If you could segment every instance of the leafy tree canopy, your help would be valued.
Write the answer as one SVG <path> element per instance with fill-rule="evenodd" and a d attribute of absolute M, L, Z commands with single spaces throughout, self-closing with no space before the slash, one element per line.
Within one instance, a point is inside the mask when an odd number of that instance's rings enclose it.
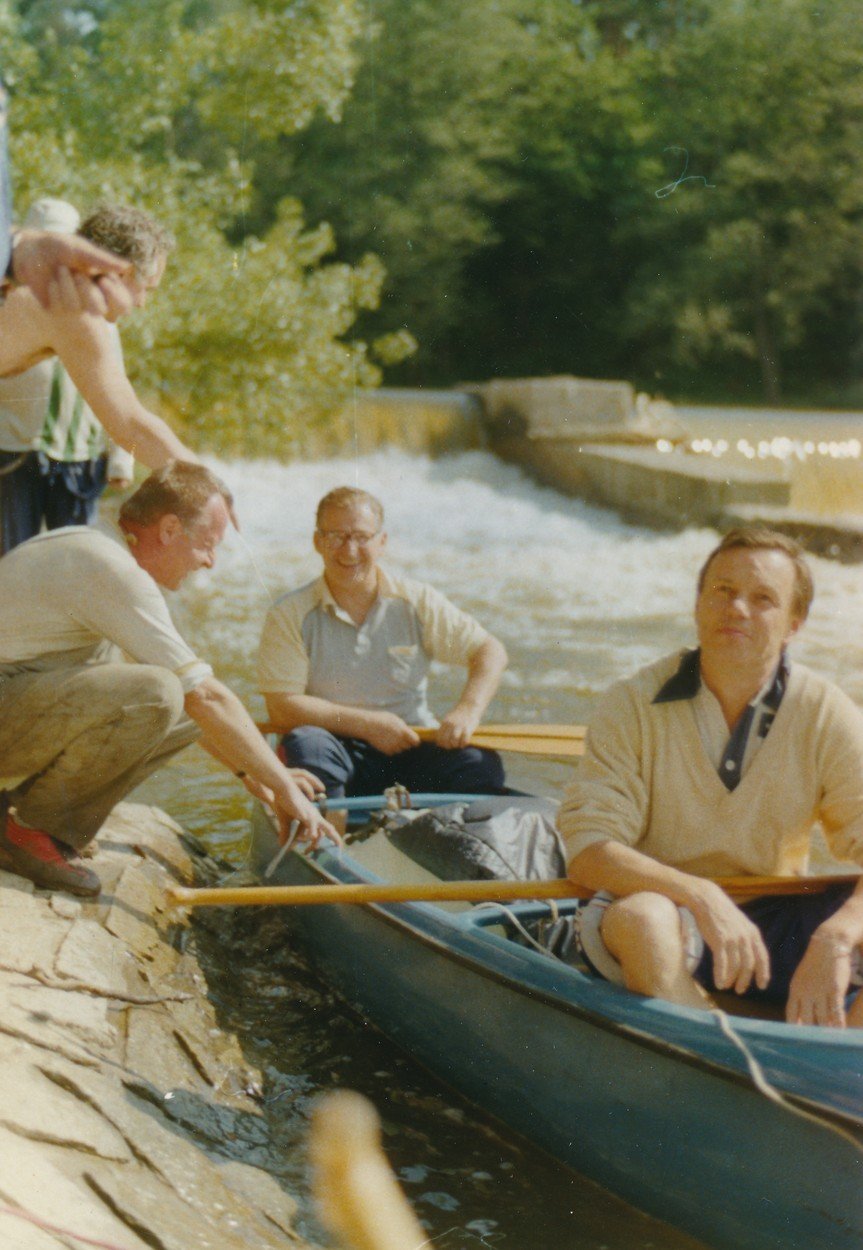
<path fill-rule="evenodd" d="M 356 0 L 300 0 L 290 5 L 272 0 L 238 3 L 219 0 L 93 0 L 73 9 L 57 0 L 0 4 L 0 56 L 13 100 L 13 153 L 19 206 L 44 193 L 69 199 L 84 210 L 98 202 L 122 201 L 146 207 L 174 230 L 180 246 L 149 312 L 125 322 L 124 339 L 133 368 L 144 388 L 159 391 L 164 406 L 198 432 L 200 444 L 252 451 L 281 449 L 356 384 L 375 383 L 381 375 L 365 342 L 346 340 L 358 311 L 376 306 L 384 271 L 371 255 L 351 266 L 330 259 L 335 240 L 327 225 L 307 229 L 299 202 L 282 196 L 266 236 L 230 243 L 224 231 L 247 210 L 251 174 L 250 148 L 273 135 L 300 130 L 317 112 L 337 120 L 355 74 L 359 15 Z"/>

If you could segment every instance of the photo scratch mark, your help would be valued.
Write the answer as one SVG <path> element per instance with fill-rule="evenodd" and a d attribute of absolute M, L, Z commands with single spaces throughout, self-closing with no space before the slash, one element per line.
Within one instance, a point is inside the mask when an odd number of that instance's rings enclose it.
<path fill-rule="evenodd" d="M 682 154 L 684 161 L 683 169 L 675 180 L 654 192 L 656 198 L 663 199 L 672 194 L 685 182 L 694 180 L 700 181 L 705 188 L 714 189 L 715 184 L 710 184 L 704 176 L 687 173 L 689 162 L 689 154 L 687 149 L 679 146 L 669 146 L 663 151 Z"/>

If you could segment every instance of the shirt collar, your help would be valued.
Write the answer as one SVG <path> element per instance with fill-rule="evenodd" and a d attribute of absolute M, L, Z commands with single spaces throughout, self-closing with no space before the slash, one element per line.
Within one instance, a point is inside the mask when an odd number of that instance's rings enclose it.
<path fill-rule="evenodd" d="M 655 704 L 659 704 L 692 699 L 696 697 L 701 687 L 700 666 L 700 648 L 686 650 L 683 654 L 677 670 L 663 685 L 651 701 Z M 753 698 L 752 703 L 762 702 L 774 711 L 779 707 L 787 685 L 790 667 L 786 652 L 783 650 L 775 673 L 762 690 Z"/>
<path fill-rule="evenodd" d="M 377 580 L 378 598 L 387 597 L 399 597 L 396 585 L 392 578 L 385 569 L 378 565 L 376 570 Z M 319 580 L 320 604 L 337 615 L 345 616 L 344 611 L 335 600 L 323 574 Z"/>

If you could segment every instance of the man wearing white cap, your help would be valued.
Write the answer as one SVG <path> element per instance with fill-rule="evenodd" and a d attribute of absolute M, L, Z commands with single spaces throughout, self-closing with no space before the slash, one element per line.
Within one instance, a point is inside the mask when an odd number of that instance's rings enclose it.
<path fill-rule="evenodd" d="M 130 483 L 134 465 L 132 454 L 109 442 L 100 423 L 73 384 L 59 358 L 45 360 L 11 378 L 0 379 L 0 554 L 40 532 L 43 522 L 47 529 L 91 523 L 95 518 L 98 500 L 107 480 L 120 488 Z M 25 222 L 25 228 L 71 234 L 78 230 L 81 218 L 74 206 L 63 200 L 43 197 L 32 205 Z M 107 326 L 120 361 L 122 357 L 119 334 L 114 324 Z"/>

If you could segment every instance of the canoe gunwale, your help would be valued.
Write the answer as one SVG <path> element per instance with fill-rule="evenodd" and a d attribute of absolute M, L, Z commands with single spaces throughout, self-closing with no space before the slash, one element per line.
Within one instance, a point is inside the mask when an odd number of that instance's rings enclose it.
<path fill-rule="evenodd" d="M 626 1040 L 654 1053 L 727 1081 L 762 1097 L 748 1071 L 740 1071 L 630 1023 L 613 1018 L 590 1006 L 576 1002 L 559 992 L 527 983 L 485 960 L 453 947 L 451 942 L 416 923 L 415 916 L 464 936 L 473 936 L 496 921 L 489 908 L 479 920 L 475 912 L 452 914 L 444 913 L 432 903 L 402 903 L 365 904 L 380 920 L 402 932 L 410 932 L 411 938 L 450 961 L 519 995 L 560 1011 L 604 1032 Z M 831 1133 L 833 1126 L 863 1136 L 863 1117 L 791 1091 L 779 1089 L 782 1099 L 812 1117 L 825 1121 L 824 1130 Z M 359 883 L 379 877 L 357 864 L 353 869 L 341 858 L 337 874 L 313 857 L 299 852 L 291 852 L 325 882 L 335 884 L 348 880 Z M 746 1032 L 761 1032 L 760 1025 L 774 1030 L 780 1023 L 741 1018 L 743 1039 L 748 1047 Z M 649 999 L 643 1001 L 673 1015 L 696 1015 L 687 1009 Z M 506 955 L 508 940 L 486 932 L 481 940 Z M 828 1040 L 844 1040 L 847 1035 L 838 1034 Z M 500 922 L 506 923 L 505 911 L 500 913 Z M 518 948 L 523 955 L 533 953 L 523 948 Z M 616 991 L 618 987 L 606 985 L 607 990 Z M 577 969 L 571 968 L 575 974 L 584 977 Z"/>

